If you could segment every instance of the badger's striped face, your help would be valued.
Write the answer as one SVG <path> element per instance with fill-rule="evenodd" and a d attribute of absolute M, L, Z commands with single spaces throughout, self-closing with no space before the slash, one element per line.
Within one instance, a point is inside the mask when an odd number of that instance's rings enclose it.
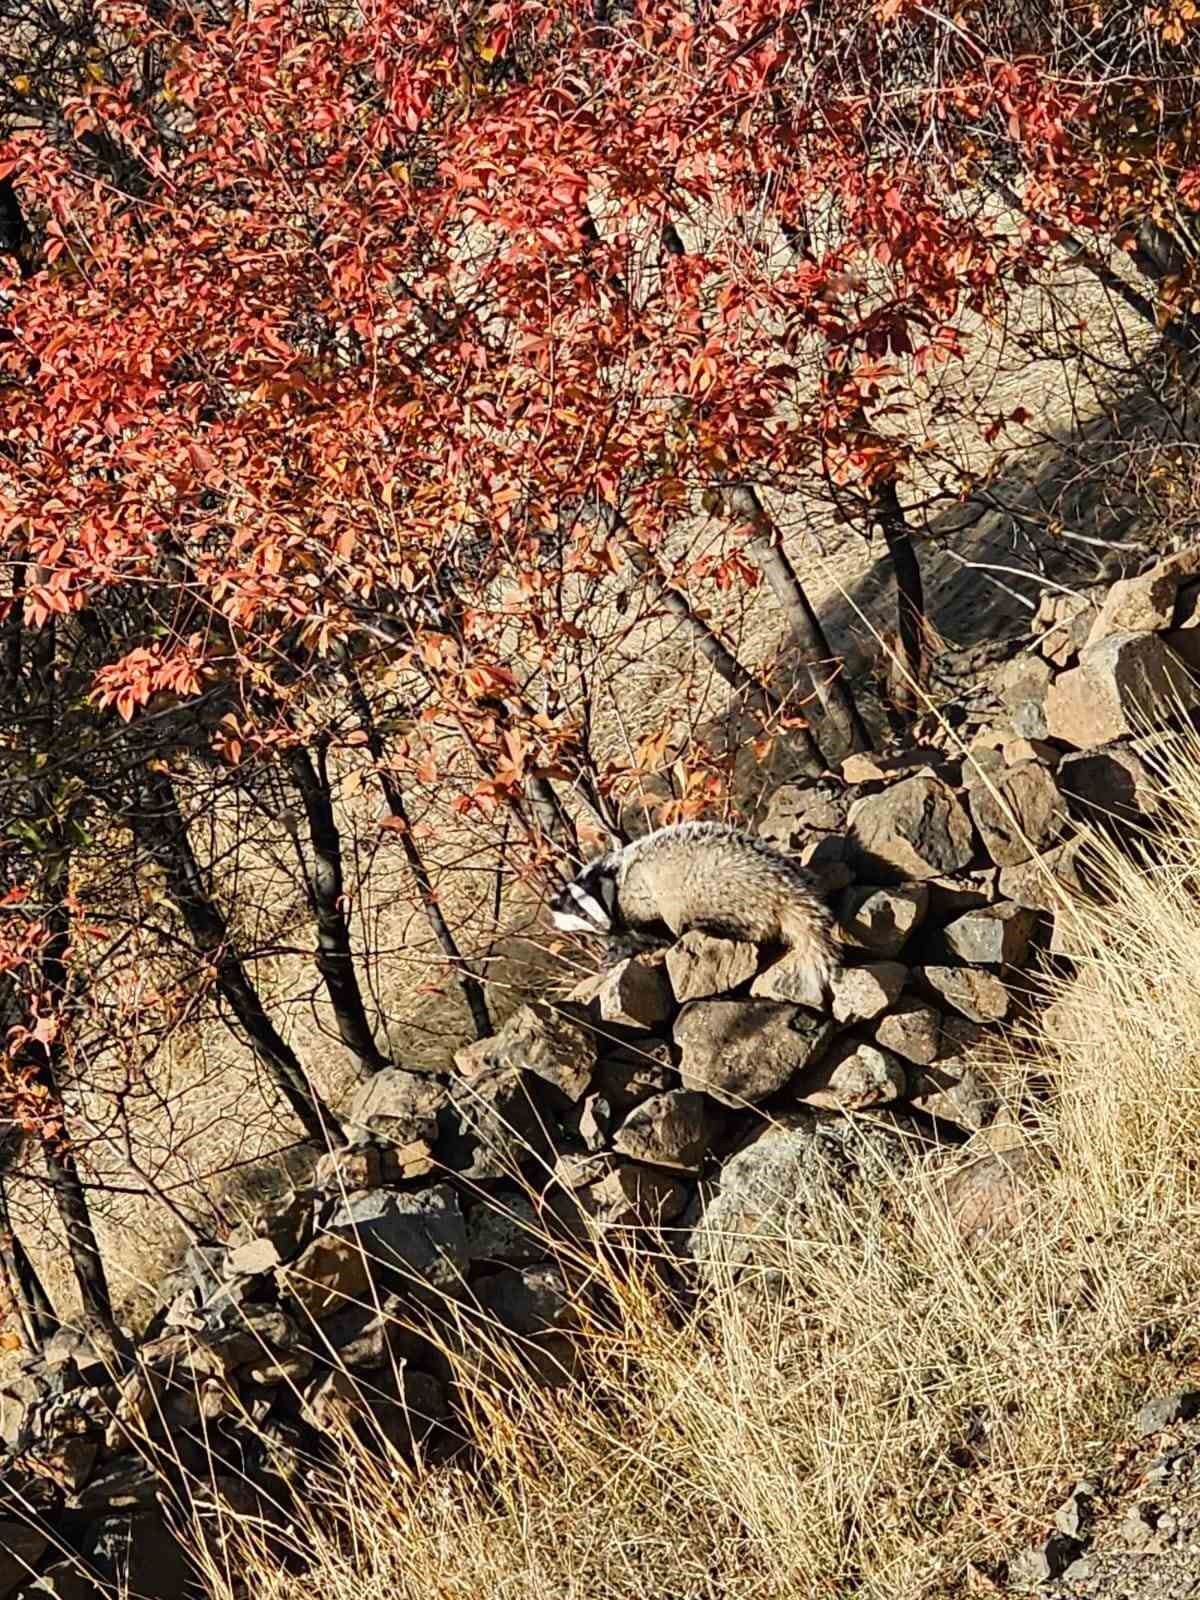
<path fill-rule="evenodd" d="M 607 857 L 588 867 L 573 880 L 567 883 L 551 901 L 549 909 L 552 922 L 560 931 L 590 934 L 606 934 L 614 931 L 617 890 L 615 867 Z"/>

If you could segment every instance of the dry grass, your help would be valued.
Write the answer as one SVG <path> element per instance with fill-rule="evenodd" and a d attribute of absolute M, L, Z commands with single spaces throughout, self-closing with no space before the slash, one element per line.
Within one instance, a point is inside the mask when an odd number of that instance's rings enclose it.
<path fill-rule="evenodd" d="M 588 1326 L 579 1381 L 553 1394 L 515 1378 L 504 1384 L 469 1381 L 470 1466 L 383 1471 L 351 1447 L 288 1537 L 308 1569 L 294 1576 L 237 1530 L 208 1575 L 216 1600 L 239 1593 L 244 1576 L 265 1600 L 400 1600 L 607 1600 L 859 1595 L 884 1600 L 993 1592 L 990 1574 L 1039 1527 L 1072 1480 L 1102 1463 L 1129 1430 L 1132 1406 L 1196 1363 L 1200 1267 L 1200 740 L 1189 735 L 1163 758 L 1168 830 L 1157 860 L 1137 866 L 1098 840 L 1094 849 L 1111 903 L 1077 914 L 1078 977 L 1055 1010 L 1052 1041 L 1013 1047 L 1007 1063 L 1011 1102 L 1050 1161 L 1026 1221 L 1002 1244 L 964 1245 L 948 1222 L 939 1198 L 947 1167 L 978 1158 L 972 1147 L 922 1159 L 848 1204 L 831 1195 L 816 1224 L 774 1245 L 785 1270 L 783 1292 L 766 1297 L 726 1283 L 680 1319 L 645 1280 L 610 1279 L 611 1316 Z"/>

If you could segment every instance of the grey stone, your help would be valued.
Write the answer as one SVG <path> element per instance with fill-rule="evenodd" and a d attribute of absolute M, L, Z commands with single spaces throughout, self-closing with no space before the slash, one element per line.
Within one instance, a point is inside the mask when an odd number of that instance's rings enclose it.
<path fill-rule="evenodd" d="M 810 841 L 814 833 L 832 834 L 841 832 L 845 828 L 847 801 L 842 786 L 825 783 L 812 785 L 783 785 L 772 793 L 766 812 L 757 830 L 760 837 L 787 853 L 802 847 Z"/>
<path fill-rule="evenodd" d="M 575 1191 L 583 1211 L 601 1231 L 670 1224 L 681 1215 L 688 1202 L 688 1192 L 681 1183 L 663 1171 L 630 1161 L 613 1161 L 596 1178 Z"/>
<path fill-rule="evenodd" d="M 945 944 L 953 957 L 970 963 L 992 965 L 1008 964 L 1018 966 L 1026 960 L 1030 941 L 1037 919 L 1037 911 L 1009 902 L 1002 903 L 970 912 L 950 924 L 944 931 Z"/>
<path fill-rule="evenodd" d="M 536 1104 L 532 1092 L 533 1080 L 520 1070 L 500 1062 L 491 1062 L 470 1078 L 453 1078 L 449 1091 L 457 1126 L 457 1138 L 444 1139 L 438 1147 L 448 1166 L 468 1179 L 511 1178 L 529 1164 L 538 1167 L 545 1159 L 550 1123 L 546 1112 Z"/>
<path fill-rule="evenodd" d="M 469 1261 L 466 1226 L 457 1193 L 449 1185 L 439 1184 L 420 1192 L 380 1191 L 349 1197 L 332 1215 L 326 1227 L 329 1235 L 360 1246 L 371 1263 L 402 1276 L 407 1286 L 428 1286 L 449 1294 L 459 1290 Z"/>
<path fill-rule="evenodd" d="M 437 1141 L 439 1115 L 446 1103 L 446 1090 L 436 1079 L 397 1067 L 389 1067 L 376 1072 L 356 1090 L 349 1104 L 347 1118 L 348 1123 L 402 1146 L 417 1140 Z"/>
<path fill-rule="evenodd" d="M 1084 1540 L 1088 1534 L 1095 1515 L 1095 1503 L 1098 1490 L 1096 1484 L 1086 1480 L 1075 1485 L 1070 1494 L 1055 1511 L 1054 1520 L 1058 1531 L 1073 1539 Z"/>
<path fill-rule="evenodd" d="M 510 1331 L 525 1338 L 556 1329 L 570 1327 L 579 1320 L 560 1268 L 551 1262 L 495 1274 L 479 1281 L 474 1290 L 480 1305 Z"/>
<path fill-rule="evenodd" d="M 700 1090 L 727 1105 L 739 1108 L 766 1098 L 782 1087 L 793 1075 L 818 1060 L 832 1035 L 832 1023 L 813 1011 L 763 1000 L 693 1001 L 684 1008 L 675 1024 L 675 1037 L 681 1049 L 681 1077 L 685 1088 Z"/>
<path fill-rule="evenodd" d="M 971 822 L 953 790 L 935 777 L 916 776 L 897 783 L 879 793 L 856 802 L 849 814 L 850 837 L 862 867 L 878 877 L 880 868 L 888 869 L 898 879 L 919 880 L 961 870 L 969 864 L 974 849 Z"/>
<path fill-rule="evenodd" d="M 698 1171 L 721 1126 L 721 1119 L 704 1094 L 688 1090 L 677 1090 L 649 1099 L 633 1110 L 617 1131 L 612 1144 L 617 1153 L 647 1164 L 686 1171 Z"/>
<path fill-rule="evenodd" d="M 839 904 L 839 922 L 850 943 L 884 957 L 894 957 L 900 954 L 909 937 L 920 927 L 927 913 L 930 896 L 928 886 L 921 882 L 894 888 L 861 886 L 847 890 Z"/>
<path fill-rule="evenodd" d="M 811 963 L 803 952 L 788 951 L 767 967 L 752 983 L 750 993 L 753 998 L 802 1005 L 814 1010 L 824 1009 L 825 993 L 821 975 L 814 970 Z"/>
<path fill-rule="evenodd" d="M 942 1016 L 934 1007 L 913 999 L 907 999 L 898 1004 L 891 1012 L 880 1020 L 875 1030 L 875 1037 L 879 1044 L 910 1063 L 926 1065 L 936 1060 L 941 1049 L 942 1035 Z"/>
<path fill-rule="evenodd" d="M 1010 1582 L 1027 1587 L 1031 1587 L 1059 1577 L 1079 1558 L 1083 1547 L 1075 1540 L 1060 1532 L 1054 1532 L 1046 1540 L 1028 1549 L 1009 1563 Z"/>
<path fill-rule="evenodd" d="M 1200 705 L 1200 689 L 1182 661 L 1156 633 L 1116 633 L 1088 646 L 1081 654 L 1079 666 L 1059 675 L 1047 693 L 1046 716 L 1050 736 L 1079 749 L 1107 744 L 1126 735 L 1142 733 L 1180 712 L 1188 712 Z"/>
<path fill-rule="evenodd" d="M 1166 557 L 1147 572 L 1137 576 L 1118 580 L 1110 588 L 1088 634 L 1088 644 L 1094 644 L 1114 634 L 1162 631 L 1173 627 L 1181 587 L 1200 572 L 1200 550 L 1192 548 Z"/>
<path fill-rule="evenodd" d="M 938 1002 L 976 1022 L 998 1022 L 1008 1015 L 1011 998 L 1005 985 L 992 973 L 973 967 L 956 967 L 930 964 L 916 969 L 920 982 L 932 992 Z"/>
<path fill-rule="evenodd" d="M 493 1262 L 516 1266 L 530 1265 L 545 1258 L 550 1247 L 545 1223 L 530 1200 L 522 1193 L 485 1196 L 472 1206 L 466 1221 L 466 1249 L 471 1262 Z"/>
<path fill-rule="evenodd" d="M 699 930 L 692 930 L 683 936 L 667 954 L 666 963 L 674 996 L 681 1004 L 688 1001 L 729 993 L 754 977 L 758 963 L 758 949 L 753 944 L 716 937 Z"/>
<path fill-rule="evenodd" d="M 1174 1394 L 1146 1402 L 1139 1411 L 1136 1425 L 1139 1437 L 1144 1437 L 1163 1430 L 1177 1423 L 1189 1421 L 1200 1414 L 1200 1391 L 1182 1390 Z"/>
<path fill-rule="evenodd" d="M 896 1100 L 905 1094 L 908 1086 L 908 1076 L 905 1066 L 898 1057 L 874 1044 L 847 1040 L 837 1046 L 830 1055 L 800 1075 L 795 1085 L 795 1095 L 798 1100 L 818 1108 L 849 1111 L 866 1109 Z"/>
<path fill-rule="evenodd" d="M 896 962 L 881 962 L 868 965 L 844 968 L 835 976 L 832 986 L 833 1015 L 838 1022 L 870 1021 L 881 1015 L 898 999 L 908 978 L 908 968 Z"/>
<path fill-rule="evenodd" d="M 562 1011 L 542 1002 L 536 1002 L 523 1006 L 507 1020 L 493 1037 L 479 1041 L 456 1052 L 455 1062 L 463 1078 L 472 1083 L 507 1073 L 517 1074 L 527 1072 L 560 1090 L 570 1101 L 580 1101 L 590 1084 L 596 1058 L 596 1040 L 593 1030 Z"/>
<path fill-rule="evenodd" d="M 1018 864 L 1050 847 L 1061 835 L 1064 823 L 1062 798 L 1053 776 L 1040 762 L 1028 761 L 1008 768 L 991 780 L 990 785 L 978 784 L 969 791 L 971 813 L 990 858 L 1001 867 Z"/>
<path fill-rule="evenodd" d="M 1000 872 L 999 887 L 1001 895 L 1019 905 L 1053 913 L 1062 903 L 1064 892 L 1073 896 L 1083 893 L 1086 887 L 1080 865 L 1081 842 L 1072 840 L 1016 866 L 1005 868 Z"/>
<path fill-rule="evenodd" d="M 652 1095 L 663 1092 L 671 1087 L 673 1075 L 669 1046 L 664 1040 L 657 1040 L 606 1049 L 598 1065 L 594 1081 L 598 1092 L 618 1116 Z"/>

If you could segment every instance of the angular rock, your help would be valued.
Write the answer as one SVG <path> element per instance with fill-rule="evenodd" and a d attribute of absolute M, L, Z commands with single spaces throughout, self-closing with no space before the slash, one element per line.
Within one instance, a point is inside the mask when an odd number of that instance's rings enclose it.
<path fill-rule="evenodd" d="M 1194 547 L 1167 557 L 1139 576 L 1119 580 L 1112 585 L 1090 630 L 1088 644 L 1095 644 L 1114 634 L 1160 631 L 1173 628 L 1180 588 L 1200 572 L 1200 550 Z"/>
<path fill-rule="evenodd" d="M 545 1258 L 550 1248 L 545 1222 L 525 1194 L 486 1196 L 471 1208 L 466 1222 L 466 1249 L 470 1262 L 490 1262 L 518 1266 L 530 1265 Z"/>
<path fill-rule="evenodd" d="M 232 1276 L 253 1276 L 273 1271 L 283 1263 L 277 1243 L 268 1236 L 251 1240 L 228 1251 L 225 1270 Z"/>
<path fill-rule="evenodd" d="M 981 1130 L 993 1119 L 1000 1104 L 996 1086 L 985 1064 L 957 1055 L 921 1067 L 913 1076 L 909 1093 L 910 1104 L 925 1114 L 969 1131 Z"/>
<path fill-rule="evenodd" d="M 721 1127 L 721 1119 L 704 1094 L 686 1090 L 676 1090 L 649 1099 L 633 1110 L 617 1131 L 612 1146 L 618 1154 L 652 1165 L 685 1171 L 699 1171 L 708 1150 Z"/>
<path fill-rule="evenodd" d="M 842 1022 L 870 1021 L 881 1015 L 898 999 L 908 978 L 908 968 L 896 962 L 881 962 L 868 965 L 844 968 L 835 976 L 832 986 L 832 1007 L 835 1020 Z"/>
<path fill-rule="evenodd" d="M 960 960 L 974 964 L 993 965 L 1007 964 L 1019 966 L 1026 960 L 1030 941 L 1037 919 L 1037 911 L 1009 902 L 1003 902 L 965 914 L 947 926 L 943 936 L 951 955 Z"/>
<path fill-rule="evenodd" d="M 348 1108 L 347 1122 L 377 1137 L 402 1146 L 420 1140 L 435 1143 L 438 1133 L 438 1119 L 446 1103 L 445 1087 L 435 1078 L 396 1067 L 389 1067 L 376 1072 L 355 1091 Z"/>
<path fill-rule="evenodd" d="M 752 983 L 750 993 L 753 998 L 803 1005 L 813 1010 L 822 1010 L 825 1003 L 825 992 L 821 979 L 802 952 L 788 951 L 765 969 Z"/>
<path fill-rule="evenodd" d="M 610 1103 L 601 1094 L 591 1094 L 584 1100 L 580 1113 L 578 1126 L 580 1138 L 589 1150 L 596 1151 L 608 1148 L 614 1116 Z"/>
<path fill-rule="evenodd" d="M 974 849 L 971 822 L 953 790 L 936 777 L 916 776 L 897 783 L 879 793 L 856 802 L 849 812 L 849 835 L 859 859 L 859 866 L 878 878 L 884 870 L 890 878 L 919 880 L 958 871 L 968 866 Z"/>
<path fill-rule="evenodd" d="M 827 1019 L 803 1007 L 778 1005 L 765 1000 L 694 1001 L 684 1008 L 675 1024 L 675 1038 L 681 1049 L 681 1077 L 685 1088 L 699 1090 L 736 1109 L 766 1098 L 782 1087 L 794 1075 L 817 1060 L 832 1036 L 832 1025 Z"/>
<path fill-rule="evenodd" d="M 508 1330 L 522 1337 L 532 1337 L 550 1330 L 570 1327 L 578 1322 L 578 1312 L 573 1304 L 561 1270 L 551 1262 L 495 1274 L 479 1281 L 475 1290 L 480 1305 Z"/>
<path fill-rule="evenodd" d="M 693 930 L 684 935 L 667 954 L 666 961 L 672 992 L 679 1003 L 729 993 L 754 977 L 758 963 L 758 949 L 753 944 L 716 937 L 698 930 Z"/>
<path fill-rule="evenodd" d="M 1005 985 L 993 974 L 976 968 L 933 965 L 916 969 L 921 982 L 931 991 L 935 999 L 972 1020 L 979 1022 L 998 1022 L 1008 1014 L 1011 998 Z"/>
<path fill-rule="evenodd" d="M 922 924 L 929 906 L 930 892 L 926 883 L 914 883 L 895 888 L 878 888 L 863 886 L 847 890 L 839 905 L 839 922 L 850 943 L 884 957 L 898 956 L 908 939 Z"/>
<path fill-rule="evenodd" d="M 1068 842 L 1016 866 L 1002 869 L 999 881 L 999 891 L 1007 900 L 1032 909 L 1053 912 L 1062 904 L 1063 893 L 1077 895 L 1084 892 L 1086 884 L 1080 869 L 1080 846 L 1078 840 Z"/>
<path fill-rule="evenodd" d="M 913 999 L 903 1001 L 879 1021 L 875 1031 L 876 1040 L 883 1047 L 912 1064 L 926 1065 L 936 1060 L 941 1050 L 942 1036 L 942 1016 L 933 1007 Z"/>
<path fill-rule="evenodd" d="M 1048 733 L 1044 704 L 1052 674 L 1049 663 L 1038 656 L 1026 653 L 1007 663 L 1000 676 L 1000 693 L 1015 732 L 1019 736 L 1031 739 L 1044 739 Z"/>
<path fill-rule="evenodd" d="M 147 1508 L 155 1505 L 162 1483 L 161 1477 L 152 1464 L 135 1456 L 128 1455 L 119 1457 L 103 1466 L 80 1491 L 69 1497 L 66 1503 L 69 1509 L 97 1517 Z"/>
<path fill-rule="evenodd" d="M 971 814 L 990 858 L 1001 867 L 1018 864 L 1045 850 L 1059 838 L 1064 824 L 1062 799 L 1053 776 L 1040 762 L 1025 762 L 1007 769 L 992 780 L 990 786 L 976 785 L 969 792 Z"/>
<path fill-rule="evenodd" d="M 96 1600 L 97 1589 L 95 1583 L 76 1559 L 69 1559 L 54 1562 L 41 1570 L 36 1580 L 29 1580 L 26 1585 L 17 1591 L 16 1600 Z"/>
<path fill-rule="evenodd" d="M 540 1001 L 523 1006 L 513 1014 L 493 1037 L 479 1041 L 456 1052 L 455 1062 L 462 1077 L 473 1084 L 498 1072 L 529 1073 L 561 1091 L 572 1102 L 580 1101 L 590 1084 L 596 1058 L 596 1039 L 592 1030 L 564 1012 Z"/>
<path fill-rule="evenodd" d="M 992 866 L 954 876 L 928 880 L 925 885 L 929 892 L 928 910 L 926 922 L 944 923 L 973 910 L 992 904 L 997 898 L 999 869 Z"/>
<path fill-rule="evenodd" d="M 786 784 L 781 786 L 771 795 L 766 812 L 757 830 L 760 837 L 787 853 L 808 843 L 814 833 L 836 834 L 845 828 L 847 801 L 842 786 L 825 782 L 811 785 Z"/>
<path fill-rule="evenodd" d="M 1200 1391 L 1182 1390 L 1172 1395 L 1147 1401 L 1139 1410 L 1136 1427 L 1138 1435 L 1143 1438 L 1161 1431 L 1177 1423 L 1189 1421 L 1200 1414 Z"/>
<path fill-rule="evenodd" d="M 1190 712 L 1200 705 L 1200 688 L 1181 660 L 1157 634 L 1115 633 L 1084 649 L 1078 666 L 1058 676 L 1046 695 L 1046 717 L 1049 736 L 1079 749 L 1107 744 L 1128 734 L 1140 733 L 1180 712 Z"/>
<path fill-rule="evenodd" d="M 448 1089 L 456 1127 L 455 1134 L 444 1139 L 438 1148 L 448 1166 L 468 1179 L 511 1178 L 527 1166 L 538 1167 L 545 1160 L 550 1123 L 547 1113 L 534 1100 L 532 1090 L 534 1083 L 526 1074 L 501 1062 L 490 1063 L 470 1078 L 453 1078 Z"/>
<path fill-rule="evenodd" d="M 810 1236 L 815 1225 L 824 1238 L 831 1218 L 843 1210 L 847 1188 L 856 1180 L 877 1181 L 884 1172 L 908 1160 L 909 1150 L 899 1126 L 895 1135 L 877 1126 L 867 1129 L 843 1116 L 800 1107 L 773 1120 L 722 1167 L 717 1185 L 707 1198 L 690 1234 L 690 1250 L 703 1275 L 720 1281 L 726 1271 L 752 1263 L 759 1267 L 787 1259 L 793 1241 Z"/>
<path fill-rule="evenodd" d="M 669 1044 L 658 1039 L 635 1045 L 630 1044 L 606 1049 L 598 1065 L 594 1081 L 598 1092 L 618 1116 L 652 1095 L 663 1092 L 672 1086 L 673 1076 Z"/>
<path fill-rule="evenodd" d="M 1084 1539 L 1088 1537 L 1095 1514 L 1095 1503 L 1098 1492 L 1097 1485 L 1091 1481 L 1083 1480 L 1074 1486 L 1070 1494 L 1055 1511 L 1054 1522 L 1060 1532 L 1073 1539 Z"/>
<path fill-rule="evenodd" d="M 155 1507 L 132 1514 L 108 1518 L 93 1532 L 89 1559 L 102 1580 L 95 1592 L 108 1595 L 117 1594 L 139 1600 L 183 1600 L 191 1588 L 195 1573 L 182 1545 L 160 1509 Z"/>
<path fill-rule="evenodd" d="M 1133 821 L 1155 809 L 1154 787 L 1149 771 L 1136 752 L 1126 746 L 1115 746 L 1105 750 L 1081 752 L 1064 757 L 1059 770 L 1060 785 L 1074 812 L 1086 821 L 1101 822 L 1106 820 Z"/>
<path fill-rule="evenodd" d="M 874 1044 L 849 1040 L 836 1047 L 830 1056 L 801 1074 L 795 1085 L 796 1098 L 806 1104 L 830 1111 L 861 1110 L 888 1103 L 904 1096 L 908 1086 L 908 1074 L 902 1060 Z"/>
<path fill-rule="evenodd" d="M 601 1177 L 577 1191 L 577 1198 L 585 1214 L 601 1229 L 618 1229 L 641 1225 L 652 1226 L 670 1223 L 680 1216 L 687 1204 L 688 1192 L 682 1184 L 664 1172 L 630 1161 L 619 1161 L 610 1165 Z"/>
<path fill-rule="evenodd" d="M 1044 1583 L 1062 1576 L 1083 1552 L 1083 1544 L 1057 1530 L 1040 1543 L 1029 1548 L 1012 1559 L 1009 1564 L 1009 1578 L 1011 1583 L 1028 1587 Z"/>
<path fill-rule="evenodd" d="M 1040 763 L 1047 768 L 1053 770 L 1058 764 L 1061 752 L 1056 747 L 1045 740 L 1016 737 L 1006 741 L 1002 751 L 1005 765 L 1011 767 L 1031 761 Z"/>
<path fill-rule="evenodd" d="M 650 1030 L 669 1018 L 673 1010 L 671 987 L 661 964 L 643 956 L 635 956 L 619 963 L 607 972 L 595 996 L 594 1009 L 603 1023 Z M 591 1068 L 594 1064 L 594 1054 L 589 1058 L 587 1084 L 591 1082 Z"/>
<path fill-rule="evenodd" d="M 349 1197 L 332 1215 L 326 1227 L 331 1236 L 359 1245 L 373 1266 L 400 1275 L 406 1286 L 428 1286 L 452 1295 L 461 1287 L 468 1262 L 466 1224 L 456 1191 L 444 1183 L 419 1192 L 379 1191 Z"/>
<path fill-rule="evenodd" d="M 295 1262 L 277 1272 L 277 1282 L 281 1293 L 289 1293 L 311 1319 L 318 1320 L 344 1307 L 348 1300 L 362 1298 L 368 1290 L 368 1272 L 363 1253 L 354 1241 L 338 1237 L 323 1236 L 315 1238 Z"/>

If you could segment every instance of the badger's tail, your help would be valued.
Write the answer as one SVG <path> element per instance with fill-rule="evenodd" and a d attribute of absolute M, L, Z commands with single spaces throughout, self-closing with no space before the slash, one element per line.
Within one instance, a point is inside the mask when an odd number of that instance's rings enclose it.
<path fill-rule="evenodd" d="M 820 990 L 827 990 L 841 964 L 832 915 L 816 897 L 807 898 L 787 907 L 781 916 L 781 930 L 785 943 L 811 975 Z"/>

